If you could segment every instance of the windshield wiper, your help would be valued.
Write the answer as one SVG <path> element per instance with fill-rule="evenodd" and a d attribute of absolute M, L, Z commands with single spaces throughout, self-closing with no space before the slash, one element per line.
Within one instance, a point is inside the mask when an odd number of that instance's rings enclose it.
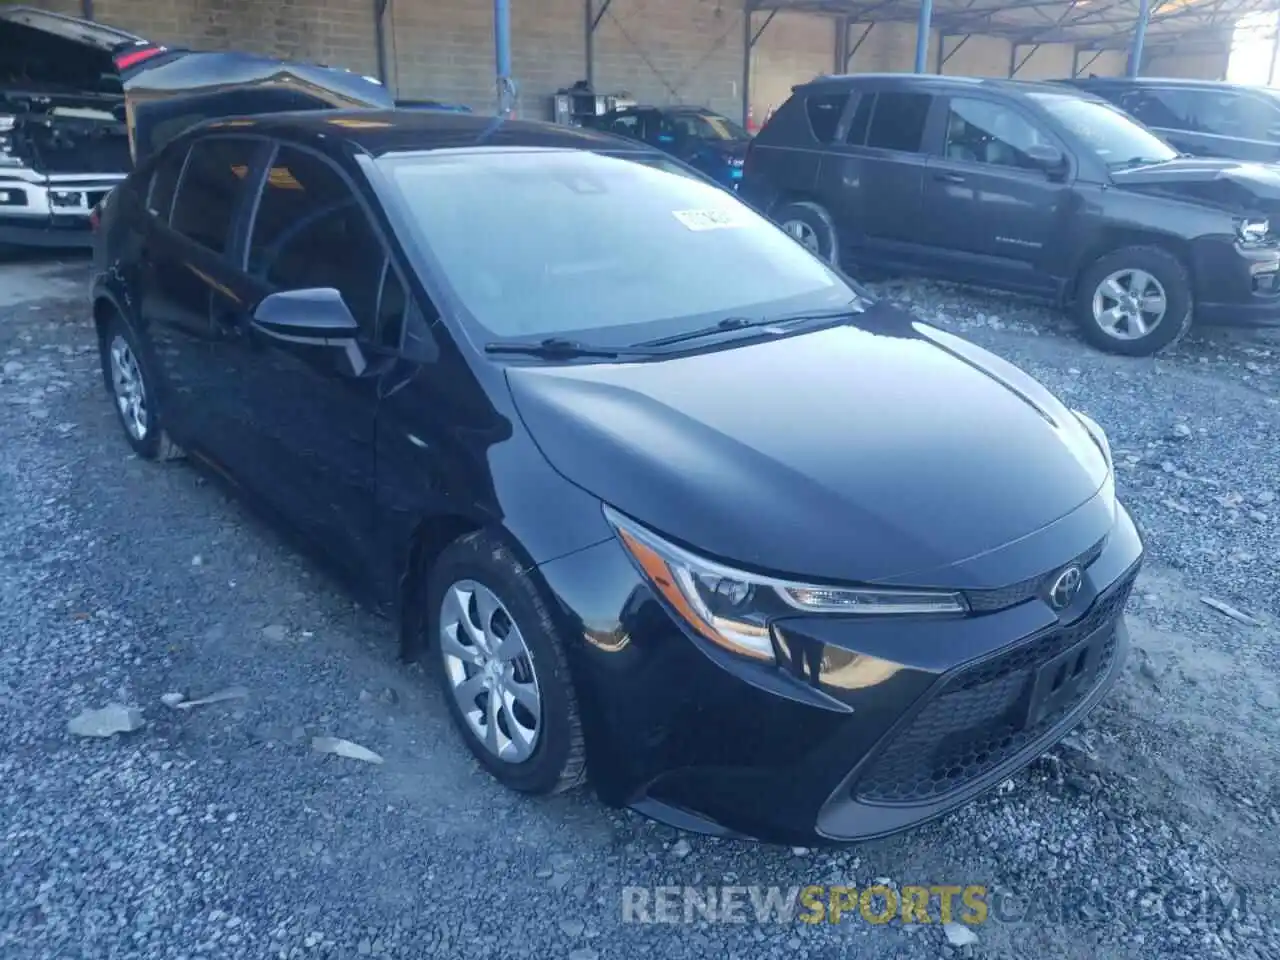
<path fill-rule="evenodd" d="M 491 354 L 521 354 L 544 358 L 615 358 L 625 356 L 650 356 L 651 351 L 628 348 L 618 348 L 590 345 L 579 341 L 553 337 L 534 342 L 528 341 L 492 341 L 484 345 L 484 352 Z"/>
<path fill-rule="evenodd" d="M 786 325 L 803 322 L 846 318 L 861 312 L 861 306 L 851 305 L 833 310 L 801 312 L 762 318 L 735 316 L 726 317 L 711 325 L 653 340 L 639 342 L 635 347 L 660 347 L 707 337 L 724 332 L 758 327 L 766 331 L 770 328 L 777 327 L 776 333 L 782 333 Z"/>

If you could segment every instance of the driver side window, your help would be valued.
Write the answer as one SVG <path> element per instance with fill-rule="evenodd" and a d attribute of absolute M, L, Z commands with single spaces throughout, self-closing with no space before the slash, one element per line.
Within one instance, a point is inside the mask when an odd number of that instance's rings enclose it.
<path fill-rule="evenodd" d="M 254 221 L 248 249 L 248 272 L 276 292 L 317 287 L 337 288 L 359 325 L 362 339 L 371 342 L 379 341 L 380 294 L 389 273 L 384 247 L 351 189 L 333 167 L 314 155 L 282 144 L 272 162 Z M 398 320 L 394 320 L 395 336 L 399 336 Z"/>

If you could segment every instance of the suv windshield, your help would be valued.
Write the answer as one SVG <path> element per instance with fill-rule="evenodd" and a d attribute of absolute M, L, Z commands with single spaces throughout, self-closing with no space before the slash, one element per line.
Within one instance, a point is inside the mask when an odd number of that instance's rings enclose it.
<path fill-rule="evenodd" d="M 1069 95 L 1034 93 L 1029 95 L 1090 148 L 1112 169 L 1165 162 L 1177 157 L 1178 153 L 1164 141 L 1110 104 Z"/>
<path fill-rule="evenodd" d="M 857 294 L 845 281 L 791 238 L 728 192 L 658 155 L 532 149 L 494 151 L 466 150 L 385 156 L 379 161 L 399 195 L 407 220 L 428 257 L 434 258 L 457 299 L 489 338 L 538 340 L 562 335 L 616 347 L 687 331 L 728 316 L 763 317 L 803 311 L 820 311 L 849 305 Z"/>

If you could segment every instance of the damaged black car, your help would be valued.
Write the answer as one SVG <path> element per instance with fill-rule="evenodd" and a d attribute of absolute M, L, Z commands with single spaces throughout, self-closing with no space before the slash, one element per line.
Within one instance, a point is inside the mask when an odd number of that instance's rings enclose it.
<path fill-rule="evenodd" d="M 1273 166 L 1187 157 L 1103 99 L 1056 84 L 955 77 L 865 74 L 821 78 L 798 88 L 755 139 L 745 161 L 741 195 L 828 262 L 935 277 L 1026 294 L 1055 303 L 1073 315 L 1086 339 L 1104 351 L 1146 356 L 1175 344 L 1193 323 L 1273 324 L 1280 321 L 1280 246 L 1272 229 L 1280 199 L 1280 172 Z"/>

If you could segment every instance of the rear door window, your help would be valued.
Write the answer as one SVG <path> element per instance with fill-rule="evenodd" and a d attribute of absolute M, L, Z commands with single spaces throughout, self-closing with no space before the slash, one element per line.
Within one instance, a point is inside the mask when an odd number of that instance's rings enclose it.
<path fill-rule="evenodd" d="M 906 152 L 919 152 L 932 102 L 932 95 L 901 91 L 883 91 L 878 94 L 875 107 L 871 117 L 866 146 Z"/>
<path fill-rule="evenodd" d="M 820 143 L 826 144 L 834 140 L 839 123 L 849 97 L 848 93 L 833 93 L 831 94 L 816 94 L 808 97 L 806 101 L 806 109 L 810 126 L 814 136 Z"/>
<path fill-rule="evenodd" d="M 845 142 L 850 145 L 859 146 L 865 144 L 872 114 L 875 107 L 876 97 L 873 93 L 860 96 L 852 118 L 845 135 Z"/>
<path fill-rule="evenodd" d="M 173 229 L 218 254 L 228 253 L 231 229 L 239 203 L 246 189 L 246 183 L 262 148 L 262 141 L 215 137 L 193 143 L 179 183 L 170 222 Z"/>

